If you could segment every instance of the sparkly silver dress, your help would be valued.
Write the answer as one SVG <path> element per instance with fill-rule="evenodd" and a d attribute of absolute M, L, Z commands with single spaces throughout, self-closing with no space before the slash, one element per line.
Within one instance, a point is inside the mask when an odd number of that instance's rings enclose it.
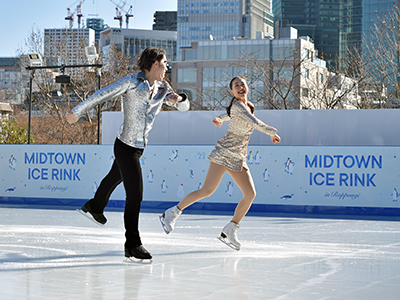
<path fill-rule="evenodd" d="M 228 130 L 225 136 L 216 143 L 215 148 L 210 154 L 208 158 L 211 161 L 217 164 L 222 165 L 233 171 L 240 171 L 244 168 L 248 170 L 248 167 L 246 162 L 247 148 L 253 130 L 256 129 L 271 136 L 275 135 L 278 130 L 264 123 L 253 115 L 249 107 L 240 101 L 237 101 L 231 106 L 230 117 L 226 114 L 219 115 L 215 118 L 220 121 L 230 121 Z"/>

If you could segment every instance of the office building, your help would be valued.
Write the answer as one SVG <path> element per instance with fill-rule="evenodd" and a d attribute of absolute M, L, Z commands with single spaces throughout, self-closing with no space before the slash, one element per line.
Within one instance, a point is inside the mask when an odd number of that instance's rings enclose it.
<path fill-rule="evenodd" d="M 44 55 L 47 65 L 72 65 L 87 64 L 87 59 L 85 53 L 85 46 L 95 46 L 95 30 L 88 28 L 67 28 L 59 29 L 56 28 L 52 29 L 44 29 Z M 68 68 L 68 74 L 73 75 L 80 74 L 82 69 L 78 68 Z"/>
<path fill-rule="evenodd" d="M 117 49 L 121 51 L 132 59 L 131 63 L 134 63 L 135 58 L 146 48 L 151 46 L 162 47 L 167 51 L 167 60 L 172 61 L 176 59 L 176 45 L 177 35 L 176 31 L 167 31 L 151 30 L 133 29 L 113 28 L 109 28 L 101 32 L 99 47 L 105 51 L 112 45 L 116 45 Z"/>
<path fill-rule="evenodd" d="M 287 109 L 326 109 L 325 103 L 321 99 L 323 89 L 326 95 L 333 96 L 332 92 L 325 89 L 332 88 L 337 90 L 337 86 L 327 87 L 328 78 L 330 79 L 336 75 L 328 72 L 325 61 L 316 57 L 316 49 L 309 38 L 297 38 L 297 31 L 293 28 L 288 27 L 283 29 L 282 39 L 260 39 L 220 40 L 192 42 L 192 46 L 182 49 L 182 61 L 173 62 L 171 78 L 173 86 L 187 93 L 193 102 L 193 109 L 221 110 L 228 106 L 231 99 L 229 92 L 228 84 L 233 76 L 244 76 L 249 84 L 249 99 L 257 109 L 266 109 L 275 108 L 270 104 L 286 101 Z M 358 100 L 357 95 L 348 93 L 349 97 L 356 97 L 348 101 Z M 282 95 L 287 93 L 284 100 Z M 280 89 L 281 95 L 276 91 Z"/>
<path fill-rule="evenodd" d="M 154 14 L 154 23 L 152 27 L 153 31 L 154 30 L 177 31 L 177 12 L 175 11 L 156 11 Z"/>
<path fill-rule="evenodd" d="M 95 32 L 95 42 L 97 46 L 99 44 L 100 36 L 100 32 L 108 28 L 109 26 L 105 24 L 104 25 L 104 20 L 101 18 L 87 18 L 86 21 L 86 28 L 90 28 L 94 30 Z"/>
<path fill-rule="evenodd" d="M 347 62 L 349 61 L 348 54 L 349 56 L 349 51 L 361 51 L 362 43 L 362 23 L 363 17 L 362 0 L 341 0 L 340 5 L 340 18 L 339 51 L 339 55 L 340 59 L 339 66 L 340 70 L 345 70 Z"/>
<path fill-rule="evenodd" d="M 178 38 L 177 42 L 178 52 L 178 59 L 181 59 L 181 47 L 191 47 L 191 42 L 197 41 L 214 40 L 227 40 L 235 38 L 248 38 L 255 39 L 258 31 L 262 32 L 264 36 L 273 38 L 273 17 L 271 13 L 271 0 L 225 0 L 221 1 L 213 0 L 178 0 L 178 17 L 177 24 Z"/>
<path fill-rule="evenodd" d="M 274 0 L 272 9 L 276 32 L 274 37 L 279 38 L 279 28 L 289 26 L 297 29 L 299 36 L 309 36 L 313 41 L 321 57 L 325 60 L 330 68 L 337 68 L 339 53 L 340 5 L 340 0 Z"/>
<path fill-rule="evenodd" d="M 387 95 L 390 100 L 397 99 L 397 103 L 400 97 L 399 78 L 398 74 L 399 70 L 399 52 L 398 47 L 400 42 L 398 38 L 399 34 L 399 1 L 379 0 L 362 0 L 362 7 L 363 16 L 362 21 L 362 54 L 364 58 L 370 65 L 371 83 L 380 86 L 380 90 L 387 88 Z"/>

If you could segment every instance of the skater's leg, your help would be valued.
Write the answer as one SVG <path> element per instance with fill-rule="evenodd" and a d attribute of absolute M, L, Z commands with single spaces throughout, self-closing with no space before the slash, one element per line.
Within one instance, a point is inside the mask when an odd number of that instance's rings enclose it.
<path fill-rule="evenodd" d="M 232 219 L 232 222 L 239 224 L 248 211 L 256 195 L 254 183 L 251 174 L 249 170 L 244 169 L 240 172 L 236 172 L 229 170 L 228 172 L 231 176 L 234 181 L 239 187 L 242 191 L 243 197 L 236 207 L 234 215 Z"/>
<path fill-rule="evenodd" d="M 177 206 L 181 210 L 183 210 L 192 204 L 200 200 L 213 194 L 218 187 L 225 173 L 228 169 L 225 167 L 212 162 L 210 162 L 209 168 L 203 185 L 201 189 L 193 191 L 186 196 L 182 200 Z"/>
<path fill-rule="evenodd" d="M 214 193 L 218 186 L 223 176 L 227 169 L 220 165 L 211 162 L 203 185 L 201 189 L 194 191 L 190 193 L 176 206 L 174 206 L 165 211 L 160 217 L 160 220 L 166 233 L 168 234 L 174 230 L 174 226 L 177 219 L 180 215 L 183 209 L 184 209 L 200 199 L 207 197 Z"/>
<path fill-rule="evenodd" d="M 85 214 L 89 213 L 91 215 L 95 222 L 99 223 L 104 225 L 107 221 L 107 220 L 103 213 L 105 208 L 107 205 L 110 197 L 115 188 L 121 183 L 122 179 L 118 165 L 115 159 L 109 172 L 102 180 L 93 198 L 84 204 L 81 209 Z M 115 144 L 114 149 L 115 151 Z"/>
<path fill-rule="evenodd" d="M 102 180 L 93 198 L 88 202 L 92 210 L 97 213 L 103 213 L 104 209 L 107 205 L 110 197 L 112 193 L 115 189 L 122 181 L 120 171 L 116 160 L 114 160 L 113 164 L 109 172 Z"/>
<path fill-rule="evenodd" d="M 143 194 L 143 188 L 142 173 L 139 159 L 143 153 L 143 149 L 134 148 L 127 145 L 120 141 L 116 142 L 115 152 L 116 158 L 123 182 L 126 194 L 126 198 L 124 214 L 125 234 L 126 239 L 125 246 L 126 249 L 130 249 L 141 245 L 141 241 L 138 228 L 140 208 Z"/>
<path fill-rule="evenodd" d="M 256 195 L 254 184 L 252 177 L 249 171 L 244 168 L 241 172 L 236 172 L 229 170 L 228 172 L 232 178 L 242 191 L 243 196 L 241 200 L 236 207 L 234 215 L 231 222 L 230 222 L 223 228 L 219 239 L 226 244 L 236 250 L 240 250 L 241 245 L 237 237 L 237 232 L 239 228 L 239 224 L 248 211 Z"/>

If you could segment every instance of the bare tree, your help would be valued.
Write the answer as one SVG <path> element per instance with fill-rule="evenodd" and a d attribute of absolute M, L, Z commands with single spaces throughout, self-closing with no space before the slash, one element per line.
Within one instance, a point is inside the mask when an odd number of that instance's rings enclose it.
<path fill-rule="evenodd" d="M 345 75 L 334 72 L 329 72 L 321 60 L 315 57 L 315 52 L 311 47 L 298 50 L 294 47 L 286 47 L 277 52 L 273 58 L 268 60 L 259 60 L 256 53 L 246 52 L 241 53 L 238 60 L 232 62 L 224 68 L 209 69 L 215 72 L 211 74 L 203 73 L 202 101 L 203 109 L 221 109 L 226 106 L 230 98 L 228 83 L 233 76 L 241 76 L 247 79 L 250 89 L 249 98 L 258 108 L 271 109 L 324 109 L 347 108 L 353 105 L 359 101 L 358 92 L 359 79 L 352 79 Z"/>
<path fill-rule="evenodd" d="M 400 97 L 400 88 L 399 84 L 400 70 L 399 66 L 400 48 L 399 42 L 400 32 L 400 18 L 399 9 L 396 5 L 393 10 L 382 17 L 377 13 L 377 20 L 374 24 L 373 28 L 368 36 L 363 36 L 363 48 L 362 59 L 368 67 L 365 71 L 368 77 L 362 89 L 362 95 L 367 105 L 373 108 L 384 108 L 399 105 L 398 100 Z M 390 104 L 386 101 L 390 98 Z"/>
<path fill-rule="evenodd" d="M 97 64 L 101 62 L 103 66 L 100 73 L 88 68 L 63 68 L 54 70 L 48 69 L 37 69 L 29 74 L 25 74 L 25 78 L 34 74 L 33 81 L 34 92 L 32 96 L 32 102 L 35 109 L 33 114 L 31 131 L 37 143 L 52 144 L 97 144 L 97 110 L 88 112 L 83 120 L 73 125 L 68 124 L 65 119 L 65 114 L 78 104 L 84 101 L 99 88 L 99 81 L 101 86 L 106 86 L 124 77 L 132 71 L 129 67 L 129 58 L 116 48 L 111 46 L 106 56 L 101 50 Z M 65 43 L 56 44 L 52 49 L 50 58 L 43 56 L 43 41 L 41 32 L 32 32 L 26 42 L 27 53 L 32 52 L 41 53 L 46 64 L 52 66 L 69 66 L 68 61 L 55 60 L 59 57 L 68 57 L 68 50 Z M 76 45 L 78 58 L 75 58 L 76 64 L 88 64 L 84 54 L 86 44 L 83 39 L 79 39 Z M 101 106 L 100 110 L 120 110 L 118 99 L 113 99 Z M 70 75 L 72 81 L 68 84 L 56 84 L 54 78 L 60 75 L 60 71 Z M 21 51 L 20 56 L 21 69 L 25 69 L 28 64 L 26 54 Z"/>

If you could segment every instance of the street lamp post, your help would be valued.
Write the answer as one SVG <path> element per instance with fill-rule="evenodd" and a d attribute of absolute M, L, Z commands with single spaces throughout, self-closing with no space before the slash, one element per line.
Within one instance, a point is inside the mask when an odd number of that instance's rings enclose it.
<path fill-rule="evenodd" d="M 65 64 L 54 66 L 46 66 L 36 65 L 32 64 L 32 59 L 30 66 L 27 66 L 26 69 L 31 71 L 29 85 L 30 85 L 29 100 L 29 109 L 28 132 L 28 144 L 30 144 L 31 123 L 32 105 L 32 86 L 34 75 L 35 69 L 58 69 L 63 70 L 66 68 L 75 68 L 94 67 L 97 69 L 98 83 L 98 88 L 100 89 L 101 69 L 103 65 L 101 64 L 93 64 L 71 65 L 63 65 Z M 99 104 L 98 113 L 98 145 L 100 142 L 100 106 Z M 60 83 L 69 83 L 69 76 L 63 75 Z M 29 57 L 33 55 L 39 55 L 37 54 L 30 54 Z"/>
<path fill-rule="evenodd" d="M 97 113 L 98 120 L 97 135 L 97 143 L 99 146 L 100 142 L 100 118 L 101 106 L 99 103 Z M 102 89 L 101 88 L 101 69 L 99 68 L 97 68 L 98 86 L 98 90 Z"/>
<path fill-rule="evenodd" d="M 30 144 L 30 139 L 31 127 L 31 123 L 32 105 L 32 84 L 34 76 L 35 71 L 34 69 L 30 71 L 29 89 L 29 106 L 28 123 L 28 142 L 26 143 Z"/>

